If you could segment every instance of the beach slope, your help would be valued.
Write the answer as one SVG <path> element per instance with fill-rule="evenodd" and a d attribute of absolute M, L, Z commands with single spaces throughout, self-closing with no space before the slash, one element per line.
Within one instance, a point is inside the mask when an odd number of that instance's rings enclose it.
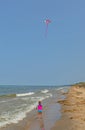
<path fill-rule="evenodd" d="M 85 128 L 85 84 L 77 84 L 71 87 L 66 95 L 66 96 L 65 100 L 59 100 L 58 103 L 60 103 L 62 106 L 62 110 L 61 108 L 62 115 L 61 119 L 57 121 L 52 129 L 53 130 L 84 130 Z"/>

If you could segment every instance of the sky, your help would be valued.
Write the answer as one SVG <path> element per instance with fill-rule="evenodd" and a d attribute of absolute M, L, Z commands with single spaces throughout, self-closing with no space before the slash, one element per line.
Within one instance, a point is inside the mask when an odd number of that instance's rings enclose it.
<path fill-rule="evenodd" d="M 5 84 L 28 85 L 58 85 L 71 84 L 82 81 L 82 82 L 85 81 L 85 0 L 2 0 L 4 1 L 0 1 L 0 84 Z M 45 32 L 46 28 L 45 19 L 49 19 L 52 21 L 51 22 L 48 26 L 48 30 L 47 37 L 45 37 Z"/>

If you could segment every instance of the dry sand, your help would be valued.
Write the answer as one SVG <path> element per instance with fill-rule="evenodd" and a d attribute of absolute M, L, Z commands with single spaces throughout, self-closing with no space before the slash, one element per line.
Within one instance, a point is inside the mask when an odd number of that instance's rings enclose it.
<path fill-rule="evenodd" d="M 84 85 L 78 86 L 80 85 L 74 85 L 76 86 L 72 86 L 69 91 L 66 95 L 66 99 L 64 100 L 59 100 L 58 103 L 62 104 L 62 108 L 61 111 L 62 115 L 61 119 L 57 121 L 52 129 L 53 130 L 85 130 L 85 85 L 83 86 Z"/>

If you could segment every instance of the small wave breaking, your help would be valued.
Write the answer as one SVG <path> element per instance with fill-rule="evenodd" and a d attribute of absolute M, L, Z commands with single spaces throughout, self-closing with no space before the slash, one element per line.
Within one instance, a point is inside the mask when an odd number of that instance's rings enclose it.
<path fill-rule="evenodd" d="M 6 98 L 6 97 L 10 98 L 19 97 L 32 95 L 35 93 L 33 92 L 28 92 L 30 93 L 26 93 L 14 94 L 10 94 L 0 95 L 0 98 Z"/>
<path fill-rule="evenodd" d="M 41 93 L 46 93 L 50 91 L 46 89 L 44 90 L 42 90 Z"/>
<path fill-rule="evenodd" d="M 35 92 L 30 92 L 28 93 L 16 94 L 17 98 L 18 97 L 22 96 L 20 97 L 24 96 L 27 96 L 35 94 L 33 93 Z"/>

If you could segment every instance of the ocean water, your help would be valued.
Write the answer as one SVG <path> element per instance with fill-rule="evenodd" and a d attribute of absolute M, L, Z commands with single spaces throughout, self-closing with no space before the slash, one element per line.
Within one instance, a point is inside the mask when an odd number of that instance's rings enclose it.
<path fill-rule="evenodd" d="M 65 87 L 67 86 L 27 86 L 11 85 L 0 85 L 0 127 L 2 127 L 8 124 L 14 123 L 18 123 L 19 120 L 21 120 L 26 117 L 26 114 L 31 111 L 36 107 L 39 100 L 41 100 L 41 101 L 45 99 L 51 98 L 56 96 L 58 96 L 58 92 L 60 91 L 63 92 L 67 91 L 67 90 L 69 86 Z"/>

